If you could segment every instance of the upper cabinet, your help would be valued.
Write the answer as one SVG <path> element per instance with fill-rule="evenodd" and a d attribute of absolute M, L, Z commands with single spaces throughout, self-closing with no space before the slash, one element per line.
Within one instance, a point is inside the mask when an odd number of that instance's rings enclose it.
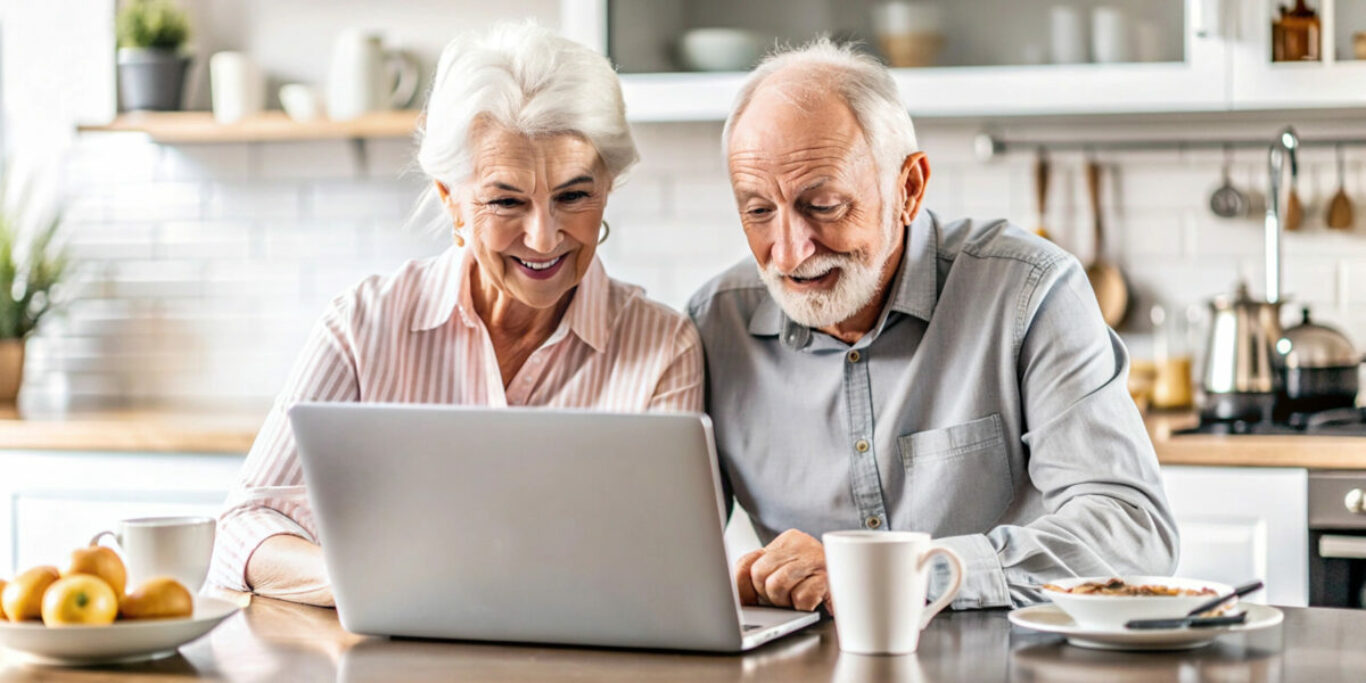
<path fill-rule="evenodd" d="M 1241 0 L 1233 3 L 1235 10 L 1230 42 L 1232 53 L 1232 105 L 1234 109 L 1285 109 L 1358 107 L 1366 104 L 1366 0 L 1300 0 L 1310 12 L 1298 17 L 1296 0 Z M 1291 17 L 1282 18 L 1282 5 Z"/>
<path fill-rule="evenodd" d="M 573 38 L 604 50 L 619 67 L 630 118 L 641 121 L 718 120 L 725 116 L 749 66 L 774 44 L 799 44 L 819 34 L 853 42 L 890 65 L 908 109 L 916 116 L 979 116 L 1206 111 L 1354 106 L 1366 103 L 1366 62 L 1354 59 L 1354 34 L 1366 30 L 1366 0 L 1307 0 L 1321 28 L 1319 61 L 1273 62 L 1273 20 L 1280 16 L 1276 0 L 875 0 L 561 0 L 562 29 Z M 1297 0 L 1282 0 L 1293 10 Z"/>

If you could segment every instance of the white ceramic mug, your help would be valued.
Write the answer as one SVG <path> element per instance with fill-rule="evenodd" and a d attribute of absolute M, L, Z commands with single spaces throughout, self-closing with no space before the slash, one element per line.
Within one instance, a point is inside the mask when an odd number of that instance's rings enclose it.
<path fill-rule="evenodd" d="M 237 52 L 219 52 L 212 56 L 209 63 L 212 106 L 214 118 L 220 123 L 232 123 L 258 114 L 264 109 L 264 78 L 256 64 L 247 55 Z"/>
<path fill-rule="evenodd" d="M 1120 63 L 1132 61 L 1129 31 L 1129 21 L 1121 8 L 1109 6 L 1095 6 L 1091 12 L 1091 39 L 1093 60 L 1098 63 Z"/>
<path fill-rule="evenodd" d="M 159 576 L 174 577 L 193 593 L 197 593 L 206 579 L 214 546 L 215 518 L 204 517 L 153 517 L 122 520 L 118 526 L 119 532 L 103 531 L 90 540 L 94 546 L 106 535 L 114 537 L 128 570 L 128 590 L 132 590 L 146 580 Z"/>
<path fill-rule="evenodd" d="M 1049 9 L 1050 27 L 1050 56 L 1053 64 L 1077 64 L 1087 62 L 1086 38 L 1082 13 L 1078 7 L 1070 5 L 1055 5 Z"/>
<path fill-rule="evenodd" d="M 416 94 L 420 77 L 418 65 L 415 58 L 405 52 L 385 49 L 379 34 L 363 29 L 347 29 L 340 32 L 335 40 L 327 85 L 327 109 L 329 117 L 337 121 L 354 119 L 367 113 L 405 107 L 411 103 Z"/>
<path fill-rule="evenodd" d="M 908 654 L 916 651 L 920 633 L 935 615 L 950 604 L 960 590 L 964 575 L 963 564 L 958 555 L 947 548 L 934 545 L 929 534 L 903 531 L 841 531 L 825 533 L 822 537 L 841 650 L 857 654 Z M 950 566 L 952 576 L 949 586 L 934 602 L 926 605 L 931 560 L 936 556 L 944 558 Z"/>

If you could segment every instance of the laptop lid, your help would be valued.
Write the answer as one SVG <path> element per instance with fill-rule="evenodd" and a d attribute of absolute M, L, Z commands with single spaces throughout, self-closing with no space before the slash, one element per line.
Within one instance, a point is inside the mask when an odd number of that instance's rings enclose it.
<path fill-rule="evenodd" d="M 304 403 L 289 410 L 341 622 L 351 632 L 381 635 L 709 650 L 739 650 L 741 645 L 738 602 L 727 564 L 723 540 L 724 517 L 709 418 L 695 414 L 626 414 L 538 409 L 495 409 L 395 404 Z"/>

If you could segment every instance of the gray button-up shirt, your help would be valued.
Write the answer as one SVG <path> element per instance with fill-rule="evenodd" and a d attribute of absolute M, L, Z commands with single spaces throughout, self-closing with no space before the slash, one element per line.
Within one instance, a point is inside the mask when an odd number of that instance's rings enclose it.
<path fill-rule="evenodd" d="M 924 210 L 907 229 L 905 254 L 884 312 L 872 330 L 852 346 L 788 319 L 761 281 L 749 258 L 707 283 L 689 302 L 689 311 L 701 332 L 707 358 L 707 399 L 728 492 L 748 511 L 764 544 L 791 527 L 817 536 L 831 530 L 864 528 L 927 531 L 964 558 L 967 576 L 954 608 L 1018 605 L 1040 600 L 1038 584 L 1065 576 L 1169 573 L 1175 565 L 1177 531 L 1163 493 L 1153 446 L 1126 387 L 1129 360 L 1121 341 L 1104 325 L 1083 268 L 1069 253 L 1006 222 L 943 221 Z"/>

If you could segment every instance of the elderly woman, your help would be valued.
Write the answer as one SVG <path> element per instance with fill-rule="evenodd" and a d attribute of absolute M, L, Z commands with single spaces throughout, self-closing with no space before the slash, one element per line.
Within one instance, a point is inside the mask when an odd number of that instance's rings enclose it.
<path fill-rule="evenodd" d="M 511 405 L 627 411 L 701 411 L 702 359 L 698 335 L 686 317 L 644 297 L 640 289 L 609 279 L 596 255 L 607 197 L 615 181 L 638 157 L 625 117 L 617 76 L 605 57 L 535 26 L 523 23 L 456 39 L 443 52 L 429 101 L 418 159 L 452 227 L 455 245 L 436 258 L 407 263 L 389 277 L 372 277 L 333 300 L 315 329 L 251 449 L 223 516 L 211 576 L 215 584 L 309 604 L 331 605 L 332 598 L 286 410 L 299 401 L 413 402 L 505 407 Z"/>

